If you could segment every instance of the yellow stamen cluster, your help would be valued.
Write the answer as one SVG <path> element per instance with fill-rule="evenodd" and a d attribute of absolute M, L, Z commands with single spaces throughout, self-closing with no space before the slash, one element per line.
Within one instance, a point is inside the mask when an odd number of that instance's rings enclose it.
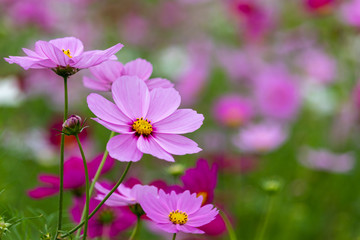
<path fill-rule="evenodd" d="M 142 135 L 147 136 L 151 134 L 153 130 L 151 123 L 152 122 L 147 119 L 139 118 L 137 118 L 137 120 L 133 123 L 132 127 L 135 132 L 136 130 L 136 134 L 138 135 Z"/>
<path fill-rule="evenodd" d="M 188 215 L 184 212 L 177 210 L 175 211 L 170 212 L 169 216 L 169 220 L 174 224 L 178 224 L 182 225 L 186 223 L 188 220 Z"/>
<path fill-rule="evenodd" d="M 63 53 L 66 55 L 70 58 L 72 58 L 71 54 L 69 49 L 67 50 L 62 49 Z"/>

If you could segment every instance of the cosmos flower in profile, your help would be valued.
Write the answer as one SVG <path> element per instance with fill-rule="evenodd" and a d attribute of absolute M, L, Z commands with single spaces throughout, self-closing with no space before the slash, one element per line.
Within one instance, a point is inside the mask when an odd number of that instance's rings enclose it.
<path fill-rule="evenodd" d="M 35 44 L 35 50 L 33 51 L 29 49 L 23 48 L 24 53 L 28 56 L 12 56 L 4 59 L 11 64 L 15 63 L 27 70 L 32 68 L 37 69 L 49 68 L 54 70 L 59 75 L 65 71 L 69 75 L 73 74 L 80 69 L 88 68 L 100 64 L 105 61 L 117 58 L 113 55 L 118 52 L 123 46 L 123 45 L 119 43 L 110 48 L 103 50 L 84 51 L 84 47 L 81 41 L 74 37 L 67 37 L 50 40 L 49 42 L 39 40 Z"/>
<path fill-rule="evenodd" d="M 173 191 L 169 194 L 166 194 L 163 190 L 159 190 L 159 194 L 153 194 L 143 195 L 140 199 L 140 204 L 147 216 L 161 229 L 166 232 L 173 233 L 184 232 L 189 233 L 201 234 L 205 232 L 198 228 L 214 220 L 218 213 L 218 211 L 211 203 L 201 207 L 203 200 L 201 196 L 197 197 L 195 193 L 191 195 L 189 191 L 177 194 Z"/>
<path fill-rule="evenodd" d="M 115 61 L 107 61 L 99 65 L 89 68 L 90 71 L 94 77 L 84 77 L 83 80 L 85 87 L 95 90 L 102 91 L 111 91 L 111 87 L 113 82 L 117 79 L 122 76 L 136 76 L 145 81 L 146 84 L 150 90 L 156 88 L 162 87 L 167 88 L 173 87 L 173 84 L 169 80 L 161 78 L 154 78 L 150 79 L 153 69 L 152 64 L 144 59 L 138 58 L 123 65 L 121 62 Z"/>
<path fill-rule="evenodd" d="M 150 91 L 143 80 L 135 76 L 122 76 L 112 84 L 112 94 L 115 104 L 109 101 L 100 95 L 93 93 L 88 96 L 87 100 L 90 110 L 97 116 L 94 120 L 101 124 L 110 130 L 121 134 L 110 139 L 107 145 L 107 149 L 112 157 L 118 160 L 127 162 L 131 161 L 135 162 L 140 160 L 143 154 L 150 154 L 156 157 L 167 161 L 174 162 L 172 154 L 177 155 L 191 154 L 201 151 L 197 144 L 189 138 L 179 135 L 192 132 L 196 130 L 202 125 L 204 117 L 193 110 L 189 109 L 178 109 L 181 101 L 179 93 L 173 88 L 157 88 Z"/>

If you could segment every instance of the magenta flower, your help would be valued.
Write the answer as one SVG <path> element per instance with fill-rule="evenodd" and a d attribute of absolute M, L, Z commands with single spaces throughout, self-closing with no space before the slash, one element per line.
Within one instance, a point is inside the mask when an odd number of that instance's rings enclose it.
<path fill-rule="evenodd" d="M 343 4 L 343 5 L 341 8 L 341 17 L 343 21 L 344 22 L 349 25 L 352 26 L 359 28 L 360 26 L 360 1 L 358 0 L 353 0 Z"/>
<path fill-rule="evenodd" d="M 247 123 L 253 116 L 253 109 L 251 103 L 246 99 L 241 96 L 237 95 L 225 95 L 216 101 L 215 106 L 214 104 L 213 114 L 215 118 L 220 123 L 226 126 L 233 127 L 238 127 L 243 124 Z"/>
<path fill-rule="evenodd" d="M 355 159 L 352 153 L 347 153 L 339 154 L 333 153 L 328 150 L 324 149 L 320 149 L 316 150 L 309 148 L 304 148 L 300 154 L 299 160 L 301 164 L 309 168 L 317 170 L 324 171 L 339 173 L 345 173 L 350 171 L 354 167 L 355 163 Z"/>
<path fill-rule="evenodd" d="M 37 41 L 35 44 L 35 51 L 23 48 L 24 53 L 28 56 L 11 56 L 5 59 L 8 63 L 12 64 L 14 63 L 19 65 L 26 70 L 32 68 L 38 69 L 47 68 L 53 68 L 51 69 L 61 68 L 82 69 L 92 67 L 114 58 L 114 54 L 118 52 L 123 46 L 123 45 L 119 43 L 112 47 L 102 51 L 101 50 L 83 51 L 84 48 L 82 42 L 78 39 L 74 37 L 66 37 L 52 40 L 48 42 L 44 41 Z"/>
<path fill-rule="evenodd" d="M 274 150 L 284 143 L 287 137 L 287 131 L 280 125 L 273 123 L 262 123 L 250 125 L 245 128 L 240 130 L 239 134 L 233 138 L 233 144 L 241 150 L 245 152 L 256 152 L 261 153 L 268 152 Z"/>
<path fill-rule="evenodd" d="M 212 221 L 218 215 L 218 211 L 211 203 L 204 206 L 201 206 L 203 200 L 202 197 L 196 197 L 196 193 L 192 194 L 188 191 L 178 194 L 173 191 L 169 194 L 166 194 L 163 190 L 159 190 L 159 195 L 155 194 L 143 195 L 140 199 L 140 204 L 146 214 L 156 225 L 158 227 L 164 231 L 171 233 L 185 232 L 186 233 L 205 233 L 198 228 Z"/>
<path fill-rule="evenodd" d="M 317 12 L 324 13 L 328 12 L 333 7 L 336 0 L 304 0 L 304 3 L 306 7 L 309 11 L 313 11 Z"/>
<path fill-rule="evenodd" d="M 181 155 L 195 153 L 202 151 L 195 142 L 179 134 L 193 132 L 201 126 L 204 118 L 202 114 L 190 109 L 178 109 L 181 100 L 178 92 L 172 88 L 157 88 L 150 91 L 143 80 L 135 76 L 123 76 L 113 83 L 112 88 L 112 94 L 115 104 L 107 100 L 102 96 L 93 93 L 88 96 L 87 100 L 90 110 L 97 116 L 94 120 L 111 130 L 121 134 L 110 139 L 107 145 L 107 149 L 112 157 L 121 161 L 139 161 L 144 153 L 152 155 L 160 159 L 172 162 L 174 161 L 172 154 L 177 155 Z"/>
<path fill-rule="evenodd" d="M 139 195 L 142 194 L 157 194 L 157 188 L 153 186 L 144 186 L 140 184 L 136 184 L 131 188 L 126 187 L 124 184 L 120 184 L 116 191 L 106 200 L 105 205 L 114 207 L 119 206 L 130 206 L 139 203 Z M 99 183 L 95 183 L 95 187 L 98 192 L 96 199 L 102 201 L 110 191 Z"/>
<path fill-rule="evenodd" d="M 145 81 L 149 89 L 158 88 L 160 87 L 167 88 L 173 87 L 173 85 L 170 81 L 166 79 L 158 78 L 149 79 L 153 71 L 153 67 L 151 63 L 143 59 L 138 58 L 138 59 L 131 61 L 124 65 L 120 62 L 116 61 L 108 61 L 96 66 L 89 69 L 96 79 L 84 77 L 83 82 L 86 87 L 94 90 L 105 91 L 111 91 L 111 87 L 113 82 L 117 79 L 122 76 L 136 76 Z"/>
<path fill-rule="evenodd" d="M 109 207 L 103 205 L 93 217 L 89 219 L 88 235 L 92 238 L 100 237 L 105 238 L 110 238 L 112 239 L 117 236 L 121 233 L 133 226 L 136 221 L 136 216 L 132 213 L 128 207 Z M 80 198 L 74 198 L 74 204 L 70 211 L 74 222 L 79 223 L 81 219 L 83 208 L 85 204 L 85 197 Z M 93 211 L 100 202 L 97 200 L 92 198 L 90 199 L 89 208 L 90 212 Z"/>
<path fill-rule="evenodd" d="M 81 194 L 85 185 L 85 172 L 83 162 L 81 157 L 70 157 L 64 164 L 64 190 L 71 190 L 77 195 Z M 45 186 L 41 186 L 29 191 L 28 193 L 30 197 L 38 199 L 54 195 L 59 191 L 60 179 L 57 175 L 49 174 L 40 174 L 39 177 L 39 181 L 45 184 Z M 88 163 L 88 168 L 90 180 L 94 177 L 102 159 L 103 155 L 101 154 Z M 114 161 L 111 157 L 107 157 L 106 161 L 101 173 L 103 174 L 107 172 L 113 167 Z"/>

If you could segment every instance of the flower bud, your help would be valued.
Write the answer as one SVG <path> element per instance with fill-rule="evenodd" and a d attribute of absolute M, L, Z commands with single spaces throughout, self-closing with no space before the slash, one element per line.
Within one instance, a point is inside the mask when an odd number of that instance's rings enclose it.
<path fill-rule="evenodd" d="M 182 175 L 184 173 L 185 169 L 185 167 L 181 164 L 174 164 L 172 165 L 167 169 L 168 173 L 176 177 Z"/>
<path fill-rule="evenodd" d="M 137 216 L 140 217 L 145 214 L 145 213 L 140 204 L 136 204 L 129 206 L 130 210 Z"/>
<path fill-rule="evenodd" d="M 51 240 L 51 236 L 50 233 L 45 233 L 47 234 L 43 234 L 40 239 L 43 240 Z"/>
<path fill-rule="evenodd" d="M 12 226 L 11 225 L 10 223 L 6 223 L 2 217 L 0 217 L 0 240 L 5 234 L 5 233 L 9 231 L 8 227 Z"/>
<path fill-rule="evenodd" d="M 282 186 L 282 184 L 280 180 L 278 179 L 269 179 L 264 181 L 263 180 L 262 186 L 263 190 L 267 192 L 267 193 L 271 195 L 276 193 L 279 192 Z"/>
<path fill-rule="evenodd" d="M 83 129 L 83 127 L 81 123 L 82 121 L 81 117 L 77 115 L 72 115 L 63 123 L 62 128 L 63 126 L 63 133 L 67 135 L 75 135 L 80 133 Z"/>

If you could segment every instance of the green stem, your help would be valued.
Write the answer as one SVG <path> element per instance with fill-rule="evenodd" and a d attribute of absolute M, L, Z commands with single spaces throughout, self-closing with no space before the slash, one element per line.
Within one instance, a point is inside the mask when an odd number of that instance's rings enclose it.
<path fill-rule="evenodd" d="M 84 165 L 85 174 L 86 180 L 86 197 L 85 212 L 86 216 L 85 217 L 85 225 L 84 229 L 83 240 L 86 240 L 87 230 L 88 226 L 89 204 L 90 199 L 89 188 L 89 176 L 88 172 L 87 163 L 83 149 L 78 135 L 77 133 L 75 136 L 80 150 Z"/>
<path fill-rule="evenodd" d="M 237 240 L 237 238 L 235 232 L 229 219 L 225 213 L 226 212 L 220 211 L 219 212 L 219 213 L 224 221 L 225 224 L 229 235 L 229 239 L 232 240 Z"/>
<path fill-rule="evenodd" d="M 263 219 L 261 226 L 260 224 L 259 229 L 256 240 L 262 240 L 264 238 L 265 234 L 269 221 L 272 210 L 274 203 L 274 198 L 275 197 L 270 195 L 268 199 L 267 209 L 265 214 L 264 221 Z"/>
<path fill-rule="evenodd" d="M 91 196 L 94 189 L 95 184 L 97 181 L 100 175 L 107 158 L 108 154 L 108 152 L 105 148 L 105 151 L 103 155 L 103 157 L 95 175 L 92 181 L 89 191 L 89 195 Z M 85 212 L 85 208 L 84 208 L 82 213 L 81 222 L 84 220 L 86 214 Z M 111 131 L 109 139 L 111 139 L 115 134 L 115 132 Z M 76 235 L 77 239 L 80 235 L 80 231 L 78 231 Z"/>
<path fill-rule="evenodd" d="M 176 238 L 176 233 L 174 233 L 172 240 L 175 240 Z"/>
<path fill-rule="evenodd" d="M 141 222 L 140 216 L 137 216 L 137 222 L 135 227 L 129 239 L 129 240 L 133 240 L 140 226 L 140 222 Z"/>
<path fill-rule="evenodd" d="M 88 218 L 90 218 L 89 219 L 95 215 L 95 214 L 106 201 L 111 195 L 114 191 L 115 192 L 119 185 L 121 184 L 125 177 L 132 163 L 133 162 L 129 162 L 126 167 L 126 168 L 123 173 L 121 177 L 114 187 L 112 189 L 98 205 L 91 213 Z M 61 236 L 64 237 L 68 236 L 76 231 L 81 227 L 83 226 L 85 222 L 83 220 L 82 222 L 67 233 Z"/>
<path fill-rule="evenodd" d="M 57 237 L 58 232 L 61 230 L 62 226 L 62 222 L 63 202 L 63 192 L 64 166 L 64 150 L 65 140 L 65 136 L 62 132 L 61 136 L 61 140 L 60 159 L 60 169 L 59 174 L 60 176 L 59 197 L 58 218 L 58 222 L 57 231 L 54 236 L 54 239 L 58 238 Z M 68 92 L 67 81 L 67 77 L 64 77 L 64 113 L 63 122 L 65 122 L 67 118 L 68 112 Z"/>

